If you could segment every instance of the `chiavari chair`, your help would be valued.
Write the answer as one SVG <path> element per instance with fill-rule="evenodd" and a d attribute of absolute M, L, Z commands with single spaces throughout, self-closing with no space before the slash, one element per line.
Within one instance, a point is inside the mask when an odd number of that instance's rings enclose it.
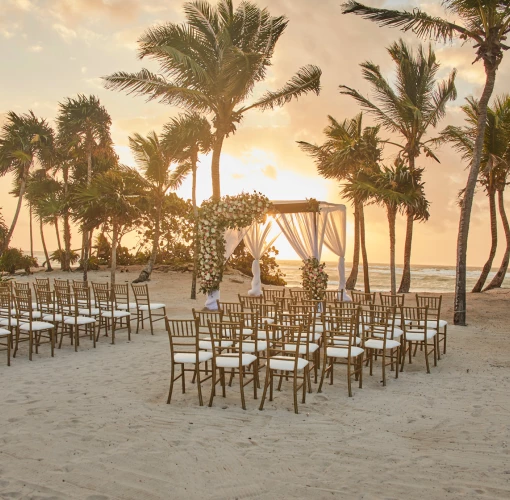
<path fill-rule="evenodd" d="M 427 307 L 428 322 L 427 326 L 435 329 L 438 333 L 437 340 L 438 346 L 437 357 L 440 361 L 441 357 L 441 353 L 438 344 L 443 343 L 443 354 L 446 354 L 447 330 L 448 322 L 440 318 L 441 310 L 442 296 L 433 296 L 416 294 L 416 303 L 418 307 Z"/>
<path fill-rule="evenodd" d="M 157 321 L 164 320 L 166 316 L 166 305 L 163 303 L 155 303 L 150 300 L 148 285 L 146 284 L 131 284 L 131 286 L 136 303 L 137 323 L 137 329 L 136 333 L 138 333 L 140 325 L 143 330 L 144 326 L 144 319 L 149 321 L 150 331 L 151 329 L 151 335 L 154 335 L 154 331 L 153 326 Z"/>

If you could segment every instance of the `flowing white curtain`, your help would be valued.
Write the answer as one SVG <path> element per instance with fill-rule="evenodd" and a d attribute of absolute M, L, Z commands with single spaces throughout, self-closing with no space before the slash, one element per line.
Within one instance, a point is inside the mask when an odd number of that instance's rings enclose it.
<path fill-rule="evenodd" d="M 243 228 L 239 230 L 227 229 L 224 234 L 225 242 L 225 246 L 224 263 L 228 260 L 245 235 L 249 228 Z M 220 298 L 220 290 L 215 290 L 207 295 L 205 304 L 205 308 L 212 310 L 218 310 L 217 302 Z"/>
<path fill-rule="evenodd" d="M 327 212 L 325 230 L 324 243 L 328 249 L 338 256 L 339 291 L 345 289 L 345 261 L 346 239 L 346 212 L 345 207 L 340 208 L 336 207 L 333 209 L 329 209 L 324 212 Z M 345 293 L 343 299 L 349 301 L 350 297 Z"/>
<path fill-rule="evenodd" d="M 265 223 L 261 224 L 255 223 L 249 228 L 244 237 L 244 242 L 249 252 L 254 258 L 252 265 L 252 270 L 253 278 L 251 284 L 251 288 L 248 292 L 249 295 L 256 296 L 260 296 L 262 293 L 260 274 L 260 259 L 262 256 L 278 237 L 282 233 L 278 233 L 267 240 L 272 228 L 272 221 L 268 219 Z"/>
<path fill-rule="evenodd" d="M 277 222 L 288 241 L 301 259 L 305 260 L 311 257 L 314 257 L 320 260 L 325 232 L 327 212 L 281 213 L 277 219 Z"/>

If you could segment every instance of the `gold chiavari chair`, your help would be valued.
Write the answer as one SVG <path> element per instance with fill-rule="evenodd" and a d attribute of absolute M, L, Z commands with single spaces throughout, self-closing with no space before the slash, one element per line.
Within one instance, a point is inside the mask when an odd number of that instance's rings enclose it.
<path fill-rule="evenodd" d="M 437 357 L 440 361 L 441 357 L 441 353 L 438 344 L 443 343 L 443 354 L 446 354 L 447 330 L 448 322 L 440 318 L 441 311 L 442 295 L 437 296 L 433 296 L 416 294 L 416 302 L 418 307 L 427 307 L 428 322 L 427 326 L 435 329 L 438 333 L 437 340 L 438 346 Z"/>
<path fill-rule="evenodd" d="M 253 296 L 238 294 L 239 304 L 240 302 L 244 310 L 245 309 L 249 309 L 251 308 L 253 304 L 262 303 L 263 301 L 263 296 L 256 296 L 258 297 Z"/>
<path fill-rule="evenodd" d="M 150 301 L 149 290 L 147 284 L 131 284 L 134 297 L 136 302 L 137 324 L 137 329 L 136 333 L 138 333 L 140 325 L 143 330 L 144 326 L 144 319 L 149 321 L 151 335 L 154 335 L 153 324 L 158 321 L 166 319 L 166 305 L 163 303 L 155 303 Z"/>
<path fill-rule="evenodd" d="M 218 310 L 221 310 L 224 314 L 228 314 L 231 312 L 242 312 L 243 310 L 242 304 L 239 302 L 223 302 L 219 300 L 217 300 L 217 304 Z"/>
<path fill-rule="evenodd" d="M 213 359 L 213 353 L 201 350 L 199 347 L 199 336 L 196 320 L 170 320 L 166 317 L 165 322 L 170 344 L 171 364 L 171 372 L 169 393 L 166 404 L 170 404 L 175 381 L 181 378 L 182 388 L 183 395 L 186 389 L 185 380 L 185 376 L 186 372 L 192 372 L 194 381 L 196 381 L 200 406 L 203 406 L 202 387 L 202 383 L 213 377 L 212 374 L 202 379 L 201 375 L 205 370 L 200 370 L 200 365 Z M 179 375 L 175 376 L 175 369 L 176 365 L 180 365 L 181 371 Z M 186 365 L 193 365 L 193 368 L 186 368 Z"/>
<path fill-rule="evenodd" d="M 246 337 L 251 338 L 251 334 L 244 334 L 242 330 L 242 325 L 238 323 L 228 322 L 214 322 L 209 321 L 208 324 L 210 337 L 212 344 L 213 363 L 212 372 L 212 386 L 209 406 L 212 406 L 213 401 L 215 394 L 216 385 L 221 382 L 223 397 L 226 397 L 226 391 L 225 370 L 228 370 L 239 376 L 239 383 L 242 409 L 246 411 L 246 405 L 244 387 L 250 383 L 253 383 L 253 389 L 254 399 L 257 399 L 258 375 L 257 356 L 245 352 L 244 341 Z M 248 371 L 251 369 L 251 378 L 245 379 Z M 225 342 L 233 342 L 231 346 L 227 347 Z M 219 370 L 219 377 L 217 377 L 217 370 Z"/>
<path fill-rule="evenodd" d="M 414 346 L 415 352 L 418 346 L 422 346 L 425 357 L 427 373 L 430 373 L 429 359 L 429 355 L 433 353 L 434 359 L 434 366 L 437 366 L 438 338 L 437 330 L 433 327 L 429 326 L 428 315 L 428 306 L 422 307 L 413 307 L 405 306 L 401 308 L 401 315 L 411 321 L 404 325 L 404 337 L 405 347 L 402 354 L 402 370 L 404 365 L 406 353 L 409 352 L 409 364 L 412 364 L 412 351 Z"/>
<path fill-rule="evenodd" d="M 298 393 L 302 389 L 302 404 L 306 402 L 307 387 L 310 383 L 309 360 L 309 338 L 301 326 L 282 325 L 274 323 L 266 325 L 266 340 L 268 344 L 266 363 L 266 374 L 264 388 L 259 409 L 263 410 L 268 388 L 269 390 L 269 401 L 273 401 L 274 385 L 274 377 L 279 378 L 278 390 L 280 390 L 283 380 L 291 378 L 293 383 L 293 390 L 294 412 L 298 414 Z"/>
<path fill-rule="evenodd" d="M 69 293 L 71 292 L 71 287 L 70 283 L 68 279 L 63 280 L 54 278 L 54 289 L 57 290 L 61 290 L 65 291 Z"/>
<path fill-rule="evenodd" d="M 322 392 L 322 387 L 326 376 L 329 372 L 330 384 L 333 385 L 333 373 L 335 364 L 345 364 L 347 368 L 347 373 L 348 395 L 352 398 L 352 377 L 359 381 L 359 388 L 362 388 L 363 363 L 364 349 L 358 345 L 360 340 L 358 334 L 359 309 L 344 309 L 338 311 L 337 315 L 326 315 L 325 320 L 325 328 L 324 341 L 325 345 L 321 379 L 318 392 Z"/>
<path fill-rule="evenodd" d="M 375 292 L 371 293 L 368 293 L 356 291 L 352 291 L 351 293 L 351 297 L 353 302 L 361 305 L 368 305 L 375 304 L 376 297 L 376 293 Z"/>
<path fill-rule="evenodd" d="M 103 326 L 105 329 L 105 334 L 108 335 L 108 330 L 111 329 L 112 337 L 112 344 L 115 343 L 116 332 L 124 328 L 117 325 L 117 322 L 121 323 L 122 320 L 126 320 L 126 327 L 128 334 L 128 341 L 131 341 L 131 328 L 130 317 L 131 315 L 129 311 L 115 309 L 115 298 L 114 291 L 111 289 L 106 290 L 98 288 L 95 292 L 95 306 L 100 310 L 99 319 L 100 320 L 97 336 L 99 339 L 100 332 Z"/>

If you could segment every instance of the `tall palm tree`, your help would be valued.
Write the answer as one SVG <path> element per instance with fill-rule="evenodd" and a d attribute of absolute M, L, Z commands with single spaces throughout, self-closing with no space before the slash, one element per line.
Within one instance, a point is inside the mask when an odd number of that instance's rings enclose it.
<path fill-rule="evenodd" d="M 364 79 L 368 81 L 372 88 L 373 99 L 366 98 L 356 90 L 346 86 L 340 86 L 341 93 L 351 96 L 383 126 L 389 131 L 400 135 L 404 144 L 394 144 L 401 148 L 400 155 L 407 163 L 411 171 L 416 170 L 416 160 L 422 152 L 438 161 L 430 147 L 430 141 L 426 141 L 424 137 L 430 127 L 435 127 L 444 115 L 447 102 L 456 98 L 455 79 L 455 70 L 451 72 L 447 80 L 437 83 L 436 76 L 440 66 L 430 45 L 427 52 L 420 44 L 416 54 L 402 39 L 388 47 L 388 51 L 396 66 L 396 80 L 394 88 L 381 72 L 380 67 L 368 61 L 361 64 Z M 409 293 L 411 279 L 410 269 L 414 216 L 413 211 L 408 211 L 404 257 L 404 268 L 399 293 Z"/>
<path fill-rule="evenodd" d="M 148 29 L 139 40 L 139 57 L 154 59 L 160 66 L 160 76 L 144 69 L 137 73 L 117 72 L 105 78 L 106 88 L 126 91 L 188 110 L 212 115 L 215 129 L 211 167 L 213 198 L 220 199 L 220 157 L 224 138 L 233 133 L 247 111 L 253 109 L 266 110 L 281 106 L 309 92 L 320 93 L 320 68 L 311 65 L 303 67 L 280 90 L 267 92 L 250 104 L 244 104 L 252 94 L 256 83 L 264 80 L 273 55 L 276 44 L 289 22 L 284 16 L 272 17 L 267 9 L 262 9 L 253 3 L 244 0 L 235 10 L 232 0 L 221 0 L 214 6 L 203 0 L 184 3 L 186 22 L 182 24 L 169 23 Z"/>
<path fill-rule="evenodd" d="M 0 143 L 0 177 L 11 172 L 14 176 L 14 184 L 17 190 L 18 202 L 11 225 L 3 241 L 3 245 L 0 249 L 0 254 L 4 252 L 8 247 L 14 231 L 25 195 L 28 177 L 31 169 L 37 161 L 40 165 L 48 165 L 51 159 L 54 137 L 53 130 L 44 119 L 37 118 L 31 110 L 28 114 L 19 115 L 11 111 L 7 115 L 6 121 L 1 130 Z"/>
<path fill-rule="evenodd" d="M 496 98 L 492 107 L 488 106 L 487 111 L 487 121 L 484 136 L 482 155 L 480 164 L 479 181 L 484 188 L 489 199 L 489 210 L 491 234 L 491 245 L 488 258 L 474 287 L 472 292 L 481 292 L 492 266 L 497 247 L 497 228 L 496 193 L 501 199 L 500 212 L 505 230 L 507 242 L 507 253 L 509 249 L 509 237 L 503 199 L 503 194 L 510 165 L 510 96 L 504 95 Z M 450 126 L 441 132 L 438 142 L 449 142 L 461 153 L 464 160 L 471 162 L 473 158 L 479 110 L 479 101 L 470 96 L 462 107 L 467 125 L 463 127 Z M 505 267 L 500 285 L 506 272 Z M 506 258 L 506 267 L 508 266 L 508 258 Z"/>
<path fill-rule="evenodd" d="M 363 127 L 363 116 L 361 112 L 353 118 L 339 122 L 332 117 L 328 115 L 329 125 L 323 130 L 327 138 L 325 143 L 319 146 L 298 140 L 300 148 L 314 158 L 319 174 L 328 179 L 352 182 L 359 172 L 369 173 L 379 168 L 377 164 L 381 157 L 382 148 L 381 141 L 378 136 L 379 127 Z M 365 240 L 364 205 L 364 197 L 358 197 L 353 190 L 352 200 L 354 207 L 355 238 L 352 270 L 345 287 L 352 290 L 356 285 L 359 263 L 359 256 L 360 246 L 363 258 L 364 279 L 365 291 L 370 290 L 367 254 Z"/>
<path fill-rule="evenodd" d="M 97 97 L 79 94 L 76 98 L 68 98 L 59 104 L 59 112 L 57 119 L 59 137 L 66 139 L 68 148 L 73 147 L 82 151 L 86 158 L 87 168 L 86 185 L 90 186 L 92 180 L 93 158 L 95 149 L 104 149 L 111 148 L 112 143 L 110 134 L 111 118 L 106 109 Z M 83 265 L 83 279 L 87 282 L 90 234 L 83 231 L 83 246 L 84 250 Z"/>
<path fill-rule="evenodd" d="M 192 190 L 191 195 L 192 199 L 194 223 L 194 260 L 191 290 L 191 299 L 196 299 L 196 292 L 198 248 L 197 227 L 198 229 L 198 210 L 196 196 L 198 153 L 206 154 L 211 151 L 213 140 L 213 136 L 211 132 L 211 127 L 207 119 L 197 113 L 186 113 L 178 116 L 165 125 L 162 140 L 165 147 L 173 151 L 179 163 L 174 175 L 174 180 L 181 178 L 190 170 L 192 175 Z"/>
<path fill-rule="evenodd" d="M 177 188 L 182 182 L 182 176 L 188 173 L 189 169 L 174 171 L 170 170 L 172 163 L 176 161 L 175 150 L 164 146 L 156 132 L 152 131 L 145 138 L 137 133 L 129 138 L 129 144 L 137 165 L 142 171 L 140 178 L 141 185 L 147 192 L 154 210 L 154 223 L 152 247 L 148 263 L 134 282 L 143 282 L 150 278 L 158 253 L 161 228 L 161 222 L 163 215 L 162 210 L 165 197 L 168 190 Z"/>
<path fill-rule="evenodd" d="M 411 11 L 401 11 L 368 7 L 353 0 L 349 0 L 343 7 L 343 14 L 353 13 L 373 21 L 382 26 L 398 27 L 405 31 L 411 30 L 421 38 L 431 38 L 441 41 L 451 41 L 454 37 L 474 43 L 476 54 L 475 62 L 482 61 L 486 76 L 485 86 L 479 101 L 477 127 L 472 160 L 461 206 L 457 247 L 457 260 L 454 311 L 454 324 L 466 325 L 466 290 L 467 246 L 472 205 L 481 161 L 488 106 L 495 84 L 497 71 L 503 58 L 503 52 L 510 47 L 504 43 L 510 30 L 510 11 L 507 0 L 442 0 L 445 9 L 459 20 L 460 24 L 455 23 L 439 17 L 432 17 L 416 7 Z"/>

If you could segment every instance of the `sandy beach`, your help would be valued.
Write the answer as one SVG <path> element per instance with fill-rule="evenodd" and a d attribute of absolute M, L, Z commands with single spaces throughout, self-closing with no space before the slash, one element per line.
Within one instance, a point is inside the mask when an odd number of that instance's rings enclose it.
<path fill-rule="evenodd" d="M 0 436 L 0 499 L 45 499 L 230 499 L 329 498 L 362 499 L 510 499 L 510 350 L 508 346 L 510 289 L 469 296 L 469 327 L 449 327 L 447 353 L 429 375 L 420 356 L 395 380 L 392 376 L 383 388 L 379 377 L 366 374 L 363 389 L 354 388 L 354 398 L 348 398 L 343 372 L 339 369 L 333 386 L 326 385 L 322 394 L 316 394 L 316 384 L 297 416 L 293 412 L 289 385 L 259 412 L 258 401 L 247 398 L 247 411 L 241 410 L 238 386 L 227 389 L 227 397 L 216 396 L 213 407 L 199 407 L 195 387 L 189 384 L 189 392 L 183 396 L 177 386 L 171 406 L 166 404 L 170 361 L 168 339 L 160 321 L 153 336 L 145 329 L 128 343 L 126 333 L 119 333 L 114 347 L 102 336 L 96 349 L 84 339 L 77 354 L 68 341 L 51 359 L 47 345 L 29 363 L 27 346 L 23 345 L 9 368 L 0 352 L 0 397 L 2 425 Z M 203 296 L 194 302 L 189 297 L 190 273 L 155 272 L 149 286 L 152 300 L 166 302 L 169 317 L 189 318 L 192 306 L 203 307 Z M 227 274 L 222 289 L 222 300 L 234 300 L 238 292 L 246 293 L 250 279 Z M 446 295 L 443 317 L 452 323 L 452 295 Z M 110 271 L 97 271 L 90 274 L 91 281 L 107 281 Z M 136 271 L 117 274 L 118 282 L 136 277 Z M 204 383 L 204 392 L 208 396 L 211 385 Z M 49 278 L 64 276 L 55 271 Z"/>

